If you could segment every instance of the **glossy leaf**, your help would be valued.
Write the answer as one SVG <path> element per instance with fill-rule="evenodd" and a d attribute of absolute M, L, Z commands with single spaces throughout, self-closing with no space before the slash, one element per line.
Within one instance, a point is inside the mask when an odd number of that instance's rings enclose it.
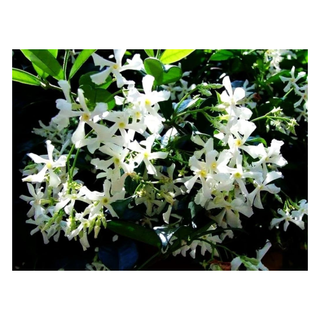
<path fill-rule="evenodd" d="M 147 73 L 148 74 L 153 76 L 154 77 L 157 84 L 161 84 L 162 82 L 164 70 L 163 68 L 164 68 L 163 64 L 157 59 L 155 58 L 148 58 L 144 60 L 144 66 Z"/>
<path fill-rule="evenodd" d="M 113 109 L 115 105 L 115 101 L 113 95 L 109 92 L 103 89 L 97 88 L 93 88 L 89 85 L 83 85 L 79 87 L 84 91 L 84 95 L 88 100 L 88 107 L 90 108 L 94 108 L 98 102 L 103 102 L 108 104 L 108 110 L 109 110 Z"/>
<path fill-rule="evenodd" d="M 181 79 L 182 75 L 182 70 L 180 67 L 176 66 L 166 66 L 161 83 L 158 84 L 166 84 L 173 83 Z"/>
<path fill-rule="evenodd" d="M 164 226 L 160 226 L 158 227 L 154 227 L 154 229 L 160 240 L 162 245 L 162 250 L 165 252 L 167 249 L 171 238 L 180 227 Z"/>
<path fill-rule="evenodd" d="M 97 49 L 85 49 L 81 51 L 77 57 L 70 71 L 69 75 L 69 79 L 71 79 L 81 67 L 96 50 Z"/>
<path fill-rule="evenodd" d="M 118 234 L 150 245 L 153 246 L 160 248 L 161 246 L 161 242 L 154 230 L 136 224 L 132 222 L 126 221 L 116 220 L 112 220 L 114 221 L 108 221 L 107 228 Z"/>
<path fill-rule="evenodd" d="M 41 78 L 46 79 L 49 75 L 49 74 L 43 71 L 43 70 L 33 63 L 32 64 L 34 69 L 40 77 Z M 56 49 L 48 49 L 48 51 L 52 54 L 54 58 L 57 58 L 58 50 Z"/>
<path fill-rule="evenodd" d="M 32 74 L 22 70 L 14 68 L 12 68 L 12 80 L 18 82 L 30 85 L 39 86 L 41 86 L 41 82 L 39 78 L 38 78 Z"/>
<path fill-rule="evenodd" d="M 26 57 L 29 60 L 35 65 L 51 76 L 58 80 L 60 80 L 64 79 L 64 73 L 61 65 L 60 64 L 52 54 L 49 50 L 29 50 L 21 49 L 22 52 Z"/>
<path fill-rule="evenodd" d="M 160 58 L 160 61 L 164 64 L 168 64 L 176 62 L 184 58 L 193 52 L 196 49 L 168 49 L 164 51 Z"/>

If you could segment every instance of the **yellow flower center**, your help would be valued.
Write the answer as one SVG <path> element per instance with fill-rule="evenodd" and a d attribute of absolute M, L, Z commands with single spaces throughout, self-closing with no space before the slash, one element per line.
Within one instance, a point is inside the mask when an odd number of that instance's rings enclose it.
<path fill-rule="evenodd" d="M 200 175 L 201 176 L 205 178 L 207 175 L 207 173 L 203 168 L 202 171 L 201 169 L 199 173 Z"/>
<path fill-rule="evenodd" d="M 81 116 L 81 120 L 85 122 L 86 122 L 90 119 L 90 115 L 86 113 L 85 113 Z"/>
<path fill-rule="evenodd" d="M 135 112 L 135 117 L 138 119 L 142 118 L 141 117 L 141 113 L 138 111 Z"/>
<path fill-rule="evenodd" d="M 52 165 L 49 161 L 46 165 L 48 169 L 52 169 L 53 166 Z"/>
<path fill-rule="evenodd" d="M 236 172 L 234 175 L 235 178 L 238 179 L 242 177 L 242 174 L 240 172 Z"/>
<path fill-rule="evenodd" d="M 124 122 L 121 122 L 118 124 L 119 128 L 125 128 L 125 126 L 126 126 Z"/>
<path fill-rule="evenodd" d="M 106 197 L 104 197 L 101 201 L 104 206 L 108 204 L 109 203 L 109 199 Z"/>

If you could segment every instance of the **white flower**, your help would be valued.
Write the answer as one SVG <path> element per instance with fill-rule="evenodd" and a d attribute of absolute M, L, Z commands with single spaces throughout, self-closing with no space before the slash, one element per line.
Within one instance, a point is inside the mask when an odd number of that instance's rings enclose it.
<path fill-rule="evenodd" d="M 238 87 L 233 90 L 229 76 L 225 76 L 222 82 L 226 90 L 222 92 L 221 96 L 220 96 L 223 103 L 228 107 L 230 106 L 235 107 L 245 96 L 245 90 L 242 88 Z"/>
<path fill-rule="evenodd" d="M 263 205 L 262 204 L 260 195 L 261 191 L 266 191 L 273 194 L 279 193 L 281 189 L 277 187 L 273 184 L 268 184 L 272 181 L 283 177 L 281 172 L 271 171 L 273 172 L 268 172 L 264 180 L 263 180 L 262 176 L 258 177 L 254 182 L 256 184 L 256 188 L 248 195 L 248 199 L 251 204 L 258 208 L 263 209 Z"/>
<path fill-rule="evenodd" d="M 86 122 L 89 125 L 93 124 L 99 120 L 100 120 L 103 114 L 107 109 L 107 105 L 103 103 L 97 103 L 97 104 L 95 108 L 91 113 L 88 108 L 86 104 L 82 89 L 78 89 L 78 96 L 81 107 L 82 107 L 83 111 L 79 111 L 79 117 L 80 115 L 78 126 L 74 132 L 72 136 L 72 142 L 75 144 L 76 148 L 80 148 L 84 143 L 85 137 L 85 126 Z"/>
<path fill-rule="evenodd" d="M 304 226 L 304 222 L 299 218 L 295 217 L 292 215 L 291 215 L 289 211 L 283 211 L 282 209 L 278 209 L 278 214 L 282 217 L 280 218 L 273 218 L 270 224 L 270 229 L 271 229 L 275 226 L 279 225 L 280 223 L 284 221 L 283 230 L 286 231 L 289 225 L 289 222 L 291 222 L 295 224 L 303 230 L 305 228 Z"/>
<path fill-rule="evenodd" d="M 256 128 L 256 125 L 252 122 L 243 119 L 239 119 L 238 121 L 233 124 L 230 128 L 230 132 L 234 135 L 230 135 L 228 140 L 228 144 L 231 152 L 233 152 L 238 149 L 240 148 L 241 149 L 252 133 Z"/>
<path fill-rule="evenodd" d="M 307 200 L 304 199 L 299 201 L 299 208 L 297 210 L 293 210 L 292 212 L 292 216 L 301 220 L 302 219 L 304 215 L 308 215 L 308 205 Z"/>
<path fill-rule="evenodd" d="M 134 151 L 138 152 L 139 153 L 135 156 L 134 161 L 139 165 L 142 161 L 146 164 L 147 172 L 150 174 L 155 175 L 157 172 L 155 168 L 151 162 L 151 160 L 158 159 L 164 159 L 168 156 L 168 152 L 152 152 L 152 147 L 155 139 L 155 135 L 150 135 L 147 139 L 139 143 L 135 140 L 128 145 L 128 148 Z M 144 149 L 141 145 L 145 145 Z"/>
<path fill-rule="evenodd" d="M 65 167 L 67 157 L 64 155 L 60 156 L 58 160 L 54 161 L 53 158 L 53 154 L 54 146 L 52 145 L 50 140 L 46 140 L 47 150 L 48 154 L 43 156 L 39 156 L 33 153 L 29 153 L 28 156 L 36 163 L 42 163 L 44 164 L 41 170 L 36 174 L 31 175 L 26 177 L 22 179 L 22 181 L 33 182 L 40 182 L 38 183 L 44 182 L 47 171 L 49 171 L 49 186 L 56 187 L 60 184 L 61 181 L 58 175 L 54 171 L 55 168 L 60 168 Z"/>
<path fill-rule="evenodd" d="M 248 192 L 245 184 L 245 180 L 248 178 L 261 179 L 262 173 L 258 171 L 251 171 L 246 168 L 243 167 L 242 162 L 243 156 L 238 152 L 239 153 L 235 153 L 234 159 L 236 163 L 236 167 L 232 168 L 233 167 L 226 167 L 225 171 L 232 174 L 230 178 L 238 184 L 243 195 L 247 197 L 248 196 Z"/>
<path fill-rule="evenodd" d="M 176 88 L 176 91 L 180 91 L 181 92 L 177 95 L 179 100 L 183 98 L 183 96 L 185 96 L 189 91 L 193 90 L 196 86 L 197 85 L 193 84 L 189 87 L 188 86 L 188 82 L 182 79 L 180 79 L 181 86 L 181 90 L 177 90 Z"/>
<path fill-rule="evenodd" d="M 30 203 L 32 207 L 30 209 L 27 214 L 28 218 L 34 216 L 35 221 L 37 218 L 45 213 L 45 209 L 41 206 L 41 202 L 44 197 L 44 193 L 42 192 L 41 191 L 42 187 L 39 187 L 38 183 L 36 186 L 36 191 L 32 184 L 28 183 L 27 184 L 27 185 L 29 192 L 32 196 L 33 197 L 22 195 L 21 194 L 20 198 Z"/>
<path fill-rule="evenodd" d="M 295 72 L 295 66 L 293 66 L 290 72 L 291 77 L 287 77 L 279 76 L 279 77 L 282 81 L 283 82 L 287 82 L 287 84 L 283 90 L 285 91 L 283 92 L 288 92 L 292 87 L 296 93 L 300 93 L 300 89 L 297 83 L 297 81 L 306 75 L 306 73 L 304 72 L 299 72 L 296 78 L 294 74 Z"/>
<path fill-rule="evenodd" d="M 257 251 L 256 255 L 256 259 L 243 256 L 239 256 L 235 258 L 231 261 L 231 271 L 238 270 L 241 264 L 243 264 L 246 266 L 247 270 L 252 270 L 256 271 L 259 270 L 266 271 L 269 269 L 263 265 L 261 261 L 264 256 L 271 246 L 271 242 L 268 241 L 265 246 L 261 249 Z"/>
<path fill-rule="evenodd" d="M 92 75 L 91 76 L 92 81 L 97 84 L 103 84 L 107 78 L 111 73 L 116 77 L 118 89 L 128 82 L 120 73 L 126 70 L 141 70 L 143 67 L 143 63 L 141 59 L 139 54 L 135 54 L 132 60 L 127 59 L 128 64 L 122 66 L 122 59 L 127 49 L 115 49 L 114 54 L 116 62 L 113 62 L 103 58 L 94 52 L 92 55 L 93 59 L 96 66 L 100 66 L 100 70 L 106 65 L 107 69 L 99 73 Z"/>
<path fill-rule="evenodd" d="M 174 86 L 174 84 L 172 83 L 167 85 L 162 85 L 162 86 L 166 91 L 170 92 L 170 96 L 171 100 L 175 100 L 176 98 L 176 94 L 177 92 L 181 92 L 182 90 L 183 89 L 179 86 Z"/>
<path fill-rule="evenodd" d="M 226 217 L 226 223 L 232 227 L 239 228 L 242 227 L 240 219 L 239 212 L 247 217 L 251 217 L 253 213 L 251 206 L 242 199 L 240 198 L 236 198 L 231 201 L 227 201 L 222 194 L 215 197 L 214 200 L 210 201 L 207 206 L 207 210 L 215 208 L 222 208 L 222 211 L 217 215 L 212 218 L 221 226 L 225 217 Z"/>
<path fill-rule="evenodd" d="M 113 122 L 115 123 L 110 127 L 110 131 L 114 133 L 115 133 L 119 130 L 121 135 L 123 138 L 125 144 L 128 144 L 129 142 L 134 140 L 134 136 L 136 131 L 142 135 L 145 131 L 146 127 L 147 127 L 145 123 L 141 122 L 132 122 L 131 120 L 131 116 L 130 109 L 126 109 L 123 111 L 115 111 L 108 113 L 107 117 L 103 117 L 108 121 Z"/>
<path fill-rule="evenodd" d="M 266 148 L 261 144 L 260 144 L 255 148 L 250 149 L 250 155 L 254 158 L 260 157 L 259 161 L 251 163 L 253 164 L 251 165 L 259 167 L 258 166 L 262 165 L 264 174 L 265 175 L 267 174 L 268 170 L 266 165 L 268 164 L 272 164 L 281 167 L 286 166 L 287 162 L 283 157 L 280 152 L 280 148 L 284 143 L 285 142 L 274 139 L 271 142 L 271 143 L 270 147 Z"/>
<path fill-rule="evenodd" d="M 105 171 L 105 173 L 96 175 L 98 179 L 99 178 L 107 175 L 107 170 L 110 166 L 114 166 L 114 177 L 119 180 L 121 173 L 120 169 L 121 170 L 124 166 L 126 168 L 125 160 L 129 152 L 129 150 L 125 148 L 123 148 L 117 145 L 109 143 L 99 148 L 99 150 L 108 155 L 112 157 L 108 160 L 92 159 L 91 162 L 97 169 Z"/>
<path fill-rule="evenodd" d="M 154 82 L 154 77 L 150 75 L 146 75 L 142 80 L 144 94 L 139 92 L 136 88 L 132 88 L 129 93 L 127 99 L 135 106 L 131 109 L 134 110 L 135 114 L 139 115 L 140 120 L 147 126 L 151 133 L 159 133 L 163 126 L 162 123 L 164 119 L 159 113 L 160 108 L 158 102 L 168 100 L 170 96 L 170 92 L 164 90 L 160 91 L 151 90 Z"/>

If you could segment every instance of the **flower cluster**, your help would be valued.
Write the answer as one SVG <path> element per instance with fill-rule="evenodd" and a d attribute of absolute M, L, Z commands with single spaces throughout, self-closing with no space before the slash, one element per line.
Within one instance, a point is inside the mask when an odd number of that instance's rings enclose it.
<path fill-rule="evenodd" d="M 41 128 L 35 128 L 34 133 L 45 138 L 47 153 L 43 155 L 27 154 L 31 160 L 23 171 L 23 180 L 27 185 L 30 195 L 21 195 L 22 199 L 30 204 L 27 223 L 35 226 L 31 234 L 40 231 L 46 244 L 52 238 L 57 242 L 62 232 L 69 240 L 79 239 L 84 251 L 89 249 L 91 233 L 96 240 L 103 228 L 108 229 L 109 221 L 128 221 L 125 212 L 133 219 L 133 224 L 156 231 L 158 227 L 179 230 L 166 238 L 165 246 L 171 246 L 173 255 L 189 253 L 195 260 L 199 249 L 202 256 L 209 254 L 212 258 L 223 259 L 220 249 L 228 250 L 233 256 L 230 269 L 237 270 L 242 264 L 250 270 L 267 269 L 260 261 L 271 245 L 268 241 L 253 259 L 225 247 L 226 240 L 234 238 L 236 230 L 241 230 L 249 219 L 264 209 L 266 199 L 281 192 L 276 182 L 284 177 L 280 170 L 288 163 L 280 151 L 285 142 L 273 138 L 269 144 L 256 133 L 257 126 L 253 114 L 256 105 L 254 85 L 247 81 L 241 86 L 234 86 L 228 75 L 222 75 L 222 84 L 199 83 L 191 85 L 181 78 L 176 82 L 159 84 L 159 78 L 148 73 L 139 53 L 122 63 L 126 50 L 114 50 L 115 63 L 93 53 L 93 63 L 101 69 L 90 76 L 93 85 L 97 87 L 114 81 L 118 90 L 114 96 L 114 107 L 107 102 L 99 101 L 91 102 L 85 87 L 79 87 L 76 94 L 72 93 L 70 83 L 66 80 L 60 80 L 58 84 L 65 96 L 55 101 L 58 112 L 46 126 L 39 120 Z M 292 221 L 302 229 L 304 228 L 303 216 L 307 214 L 307 200 L 301 200 L 299 206 L 290 212 L 278 209 L 279 218 L 274 218 L 270 223 L 271 228 L 285 220 L 284 231 Z M 299 86 L 298 81 L 306 74 L 300 73 L 296 76 L 293 66 L 290 78 L 279 77 L 286 85 L 283 92 L 288 93 L 291 89 L 302 98 L 294 105 L 295 109 L 307 98 L 307 85 Z M 212 133 L 204 132 L 194 123 L 201 115 L 211 125 Z M 137 72 L 142 82 L 130 81 L 122 74 L 128 71 Z M 96 259 L 89 270 L 108 270 L 107 266 Z M 216 104 L 205 105 L 208 96 L 212 96 L 212 90 L 217 96 Z M 271 54 L 274 72 L 279 68 L 278 58 Z M 186 237 L 178 234 L 187 224 L 191 230 Z M 206 223 L 202 226 L 198 215 L 204 215 Z M 268 116 L 277 117 L 276 112 L 269 112 Z M 188 77 L 188 72 L 182 75 Z"/>

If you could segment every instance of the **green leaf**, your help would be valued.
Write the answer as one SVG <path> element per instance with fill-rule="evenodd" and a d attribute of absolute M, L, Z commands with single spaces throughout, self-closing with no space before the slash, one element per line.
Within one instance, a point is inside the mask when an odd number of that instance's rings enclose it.
<path fill-rule="evenodd" d="M 71 79 L 76 73 L 80 68 L 87 60 L 96 50 L 97 49 L 85 49 L 81 51 L 77 57 L 70 71 L 69 75 L 69 79 Z"/>
<path fill-rule="evenodd" d="M 158 248 L 161 248 L 161 242 L 158 236 L 155 231 L 129 221 L 113 220 L 115 221 L 108 221 L 107 228 L 118 234 L 150 245 L 154 246 Z"/>
<path fill-rule="evenodd" d="M 162 83 L 163 75 L 164 71 L 164 67 L 163 65 L 158 59 L 154 58 L 146 58 L 144 61 L 144 66 L 147 73 L 147 74 L 152 75 L 157 83 L 158 84 Z"/>
<path fill-rule="evenodd" d="M 146 49 L 144 50 L 149 57 L 154 57 L 155 56 L 154 51 L 153 49 Z"/>
<path fill-rule="evenodd" d="M 62 68 L 60 64 L 52 54 L 49 50 L 27 50 L 23 49 L 21 50 L 28 60 L 29 60 L 35 65 L 51 76 L 58 80 L 60 80 L 64 79 L 64 73 Z"/>
<path fill-rule="evenodd" d="M 164 71 L 163 76 L 161 83 L 157 83 L 158 85 L 162 84 L 166 84 L 173 83 L 179 80 L 182 76 L 182 71 L 180 67 L 176 66 L 166 66 Z"/>
<path fill-rule="evenodd" d="M 164 51 L 160 58 L 160 61 L 164 64 L 168 64 L 176 62 L 184 58 L 193 52 L 196 49 L 168 49 Z"/>
<path fill-rule="evenodd" d="M 181 228 L 181 226 L 175 227 L 169 226 L 165 225 L 167 226 L 161 226 L 155 227 L 153 228 L 158 236 L 161 242 L 162 248 L 162 252 L 166 252 L 168 248 L 170 241 L 170 240 L 177 230 Z"/>
<path fill-rule="evenodd" d="M 98 102 L 103 102 L 108 104 L 108 110 L 109 110 L 113 109 L 115 105 L 115 101 L 113 95 L 109 92 L 103 89 L 98 88 L 94 88 L 89 85 L 83 85 L 80 87 L 84 92 L 84 96 L 89 100 L 88 103 L 88 107 L 92 109 L 95 107 Z"/>
<path fill-rule="evenodd" d="M 49 76 L 49 74 L 43 71 L 43 70 L 33 63 L 32 64 L 34 69 L 40 77 L 40 78 L 45 79 Z M 55 57 L 53 58 L 57 58 L 58 50 L 56 49 L 48 49 L 48 51 Z"/>
<path fill-rule="evenodd" d="M 95 70 L 81 75 L 81 76 L 79 80 L 79 86 L 86 85 L 88 85 L 92 87 L 93 88 L 107 89 L 111 84 L 113 81 L 112 75 L 111 77 L 110 74 L 103 84 L 99 85 L 98 85 L 93 82 L 92 83 L 91 75 L 96 74 Z"/>
<path fill-rule="evenodd" d="M 272 83 L 280 80 L 280 76 L 289 77 L 290 77 L 290 73 L 289 70 L 283 70 L 281 71 L 267 79 L 265 82 L 268 84 L 272 84 Z"/>
<path fill-rule="evenodd" d="M 261 143 L 266 147 L 267 147 L 267 143 L 266 140 L 259 136 L 254 136 L 256 137 L 250 136 L 247 140 L 248 143 L 252 143 L 252 144 L 256 145 L 260 143 Z"/>
<path fill-rule="evenodd" d="M 217 50 L 210 58 L 211 61 L 221 61 L 228 60 L 228 59 L 233 57 L 234 56 L 233 52 L 232 52 L 228 50 Z"/>
<path fill-rule="evenodd" d="M 41 82 L 37 77 L 32 74 L 22 70 L 14 68 L 12 68 L 12 80 L 18 82 L 30 85 L 41 86 Z"/>

